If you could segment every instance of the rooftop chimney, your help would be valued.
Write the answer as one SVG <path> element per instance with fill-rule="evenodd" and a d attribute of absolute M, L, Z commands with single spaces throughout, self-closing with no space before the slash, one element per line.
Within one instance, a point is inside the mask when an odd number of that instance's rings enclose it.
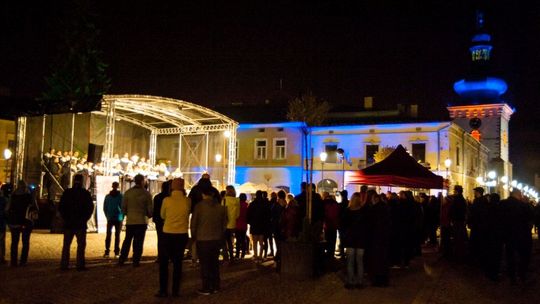
<path fill-rule="evenodd" d="M 371 96 L 368 96 L 364 97 L 364 109 L 367 110 L 372 110 L 373 108 L 373 97 Z"/>

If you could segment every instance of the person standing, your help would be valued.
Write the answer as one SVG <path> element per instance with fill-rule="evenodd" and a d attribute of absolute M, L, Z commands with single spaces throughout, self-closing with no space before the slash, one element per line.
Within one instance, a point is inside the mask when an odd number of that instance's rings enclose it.
<path fill-rule="evenodd" d="M 181 178 L 175 178 L 171 184 L 171 195 L 163 199 L 163 203 L 160 212 L 160 216 L 163 220 L 162 252 L 159 257 L 159 277 L 160 287 L 159 292 L 155 295 L 158 297 L 164 297 L 168 296 L 168 270 L 169 260 L 173 263 L 172 297 L 178 297 L 182 272 L 182 262 L 186 245 L 188 241 L 188 236 L 189 218 L 191 206 L 190 199 L 186 197 L 184 190 L 184 180 Z"/>
<path fill-rule="evenodd" d="M 262 262 L 264 247 L 264 241 L 265 233 L 269 230 L 270 226 L 270 210 L 269 205 L 267 201 L 263 196 L 262 191 L 258 190 L 256 194 L 255 200 L 249 205 L 247 215 L 247 220 L 250 227 L 250 233 L 253 241 L 254 259 L 256 263 Z"/>
<path fill-rule="evenodd" d="M 457 184 L 454 188 L 454 193 L 451 198 L 452 202 L 450 206 L 449 214 L 453 232 L 454 234 L 454 252 L 455 258 L 459 261 L 463 261 L 466 254 L 467 234 L 466 225 L 467 203 L 463 195 L 463 187 Z"/>
<path fill-rule="evenodd" d="M 372 232 L 370 244 L 370 253 L 368 257 L 368 265 L 370 265 L 370 269 L 368 272 L 371 278 L 373 286 L 382 287 L 387 287 L 389 284 L 389 253 L 391 229 L 391 215 L 386 196 L 383 194 L 373 196 L 369 222 L 372 223 Z"/>
<path fill-rule="evenodd" d="M 33 227 L 33 222 L 29 219 L 27 219 L 27 214 L 31 209 L 37 211 L 38 209 L 37 204 L 28 189 L 26 183 L 22 180 L 17 182 L 17 187 L 11 195 L 7 209 L 8 223 L 11 233 L 11 256 L 10 265 L 14 267 L 17 266 L 24 266 L 27 262 L 29 247 L 30 237 Z M 18 264 L 18 244 L 22 234 L 22 249 L 20 259 Z"/>
<path fill-rule="evenodd" d="M 122 211 L 121 207 L 123 196 L 118 190 L 119 186 L 119 182 L 112 182 L 112 189 L 108 195 L 106 195 L 104 202 L 103 210 L 107 219 L 107 226 L 105 244 L 105 251 L 104 256 L 105 258 L 109 257 L 111 241 L 112 231 L 113 226 L 115 230 L 114 253 L 116 258 L 120 257 L 119 256 L 120 250 L 120 234 L 124 217 Z"/>
<path fill-rule="evenodd" d="M 236 254 L 235 258 L 237 259 L 241 258 L 242 259 L 244 258 L 247 250 L 247 242 L 246 238 L 247 228 L 247 209 L 248 211 L 247 197 L 245 193 L 241 193 L 239 196 L 239 215 L 236 221 L 235 235 L 236 239 Z"/>
<path fill-rule="evenodd" d="M 87 224 L 93 213 L 94 206 L 90 192 L 82 187 L 83 176 L 77 173 L 73 180 L 73 187 L 65 190 L 60 200 L 59 207 L 59 211 L 64 223 L 64 236 L 60 269 L 64 270 L 68 270 L 70 255 L 70 248 L 73 238 L 77 237 L 77 249 L 76 268 L 80 271 L 86 270 L 85 263 L 85 256 Z"/>
<path fill-rule="evenodd" d="M 339 226 L 340 214 L 340 206 L 334 198 L 327 192 L 323 192 L 324 216 L 324 231 L 325 239 L 327 243 L 326 254 L 327 259 L 333 259 L 335 255 L 335 249 L 337 237 L 337 230 Z"/>
<path fill-rule="evenodd" d="M 202 288 L 198 290 L 198 294 L 207 295 L 218 292 L 220 288 L 219 259 L 219 252 L 227 225 L 227 211 L 225 207 L 221 205 L 215 197 L 215 188 L 206 186 L 208 187 L 202 187 L 201 191 L 203 199 L 195 207 L 191 222 L 191 234 L 196 243 L 197 251 L 200 262 L 202 284 Z"/>
<path fill-rule="evenodd" d="M 162 183 L 161 192 L 154 197 L 153 202 L 153 217 L 152 219 L 155 225 L 157 236 L 157 242 L 158 258 L 157 262 L 159 262 L 160 255 L 163 251 L 163 243 L 164 245 L 163 236 L 163 230 L 164 220 L 162 219 L 160 214 L 163 202 L 164 199 L 170 195 L 170 190 L 172 181 L 170 180 Z"/>
<path fill-rule="evenodd" d="M 233 243 L 236 225 L 236 222 L 240 214 L 240 207 L 239 200 L 236 196 L 236 192 L 234 187 L 231 185 L 226 186 L 226 193 L 223 199 L 223 203 L 227 210 L 227 215 L 228 221 L 226 230 L 225 235 L 227 258 L 233 261 L 233 256 L 234 252 L 233 247 Z"/>
<path fill-rule="evenodd" d="M 364 265 L 363 260 L 364 252 L 368 243 L 369 231 L 370 223 L 368 222 L 369 216 L 369 210 L 365 200 L 360 193 L 356 192 L 351 197 L 349 206 L 345 213 L 343 220 L 343 226 L 345 231 L 344 242 L 344 247 L 346 248 L 347 262 L 347 276 L 345 286 L 346 289 L 359 288 L 363 287 Z"/>
<path fill-rule="evenodd" d="M 471 256 L 474 262 L 478 264 L 485 263 L 487 256 L 491 253 L 487 252 L 486 253 L 488 236 L 490 232 L 489 229 L 489 219 L 488 202 L 487 198 L 483 195 L 484 189 L 480 187 L 473 188 L 474 194 L 474 198 L 473 203 L 470 208 L 470 215 L 468 219 L 468 223 L 470 230 L 470 241 L 469 243 Z"/>
<path fill-rule="evenodd" d="M 3 195 L 3 194 L 0 190 L 0 265 L 6 263 L 5 256 L 6 249 L 5 245 L 6 227 L 6 212 L 7 202 Z"/>
<path fill-rule="evenodd" d="M 508 198 L 500 202 L 501 218 L 501 227 L 503 227 L 503 240 L 506 250 L 505 254 L 507 271 L 512 284 L 516 284 L 516 255 L 518 260 L 517 267 L 517 277 L 523 282 L 527 282 L 527 274 L 531 256 L 532 246 L 532 232 L 533 212 L 530 206 L 523 201 L 522 194 L 520 190 L 514 188 Z"/>
<path fill-rule="evenodd" d="M 119 259 L 119 265 L 123 265 L 127 259 L 130 249 L 132 241 L 133 243 L 133 266 L 137 268 L 140 264 L 140 261 L 142 254 L 148 218 L 152 218 L 152 199 L 150 194 L 144 187 L 144 176 L 138 173 L 134 178 L 135 186 L 126 191 L 123 198 L 122 209 L 127 218 L 126 225 L 126 234 L 123 242 Z"/>

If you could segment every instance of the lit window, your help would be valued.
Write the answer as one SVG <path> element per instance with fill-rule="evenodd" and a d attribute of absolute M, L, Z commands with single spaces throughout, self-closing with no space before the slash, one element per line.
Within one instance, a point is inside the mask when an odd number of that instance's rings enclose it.
<path fill-rule="evenodd" d="M 274 143 L 273 158 L 277 160 L 282 160 L 286 158 L 286 154 L 287 140 L 284 138 L 275 138 L 273 142 Z"/>
<path fill-rule="evenodd" d="M 338 161 L 338 156 L 337 151 L 338 147 L 338 143 L 329 143 L 325 145 L 325 151 L 327 154 L 327 158 L 325 162 L 326 163 L 337 163 Z"/>
<path fill-rule="evenodd" d="M 379 146 L 377 145 L 366 145 L 366 161 L 367 165 L 373 164 L 375 161 L 374 155 L 378 152 Z"/>
<path fill-rule="evenodd" d="M 413 158 L 414 158 L 421 163 L 425 163 L 426 145 L 425 143 L 413 143 L 412 146 L 412 154 Z"/>
<path fill-rule="evenodd" d="M 263 160 L 267 158 L 267 140 L 265 139 L 255 139 L 255 159 L 259 160 Z"/>

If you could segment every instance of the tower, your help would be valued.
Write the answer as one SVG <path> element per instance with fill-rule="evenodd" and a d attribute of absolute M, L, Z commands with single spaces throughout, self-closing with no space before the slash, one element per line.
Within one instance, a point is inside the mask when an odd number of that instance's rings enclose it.
<path fill-rule="evenodd" d="M 476 139 L 489 148 L 489 170 L 495 170 L 498 177 L 507 176 L 511 181 L 512 171 L 512 166 L 509 159 L 509 147 L 508 143 L 510 118 L 514 111 L 504 100 L 503 96 L 508 87 L 503 79 L 491 75 L 492 38 L 485 28 L 483 12 L 478 11 L 476 15 L 476 32 L 471 39 L 470 54 L 470 70 L 464 78 L 455 82 L 453 87 L 455 92 L 460 96 L 459 101 L 455 104 L 447 107 L 451 119 L 468 132 Z"/>

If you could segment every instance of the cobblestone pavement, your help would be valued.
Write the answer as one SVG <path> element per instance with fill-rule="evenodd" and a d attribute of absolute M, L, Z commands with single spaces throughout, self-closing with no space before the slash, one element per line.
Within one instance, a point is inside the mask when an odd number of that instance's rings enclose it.
<path fill-rule="evenodd" d="M 366 287 L 360 290 L 344 290 L 343 285 L 343 272 L 331 272 L 317 279 L 300 281 L 280 277 L 274 270 L 272 261 L 268 261 L 257 267 L 250 259 L 222 266 L 222 292 L 209 296 L 199 296 L 196 291 L 200 284 L 198 268 L 193 267 L 189 261 L 184 262 L 181 298 L 154 299 L 158 286 L 158 266 L 154 262 L 156 253 L 155 232 L 147 232 L 141 268 L 134 268 L 128 264 L 121 267 L 116 265 L 116 259 L 102 259 L 104 234 L 88 234 L 87 261 L 89 272 L 59 271 L 59 264 L 62 236 L 45 232 L 37 231 L 32 234 L 29 262 L 25 267 L 12 268 L 4 265 L 0 266 L 0 304 L 11 303 L 258 303 L 451 303 L 540 303 L 540 285 L 538 280 L 512 287 L 508 281 L 493 283 L 484 278 L 478 270 L 469 266 L 455 265 L 440 260 L 435 252 L 426 249 L 423 258 L 415 259 L 409 269 L 393 269 L 391 275 L 391 286 L 387 288 Z M 538 252 L 533 261 L 533 279 L 537 278 Z M 75 257 L 75 244 L 72 245 L 72 257 Z M 10 238 L 8 232 L 8 255 Z"/>

